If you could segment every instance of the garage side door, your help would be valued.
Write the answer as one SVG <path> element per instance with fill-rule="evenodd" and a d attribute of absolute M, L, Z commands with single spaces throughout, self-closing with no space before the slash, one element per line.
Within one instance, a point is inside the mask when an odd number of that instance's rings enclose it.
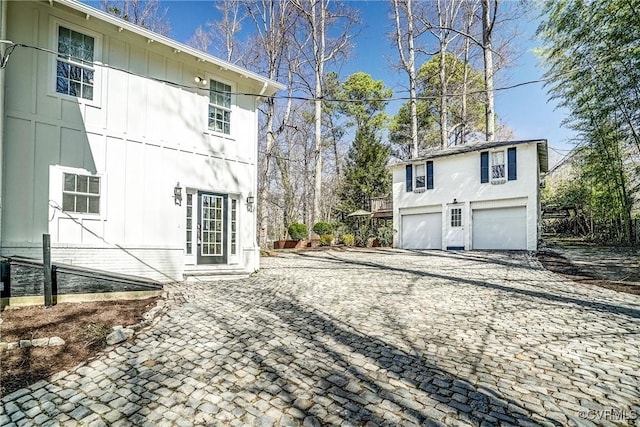
<path fill-rule="evenodd" d="M 525 250 L 527 249 L 526 216 L 526 207 L 516 207 L 489 209 L 474 209 L 472 215 L 472 235 L 473 249 Z"/>
<path fill-rule="evenodd" d="M 442 214 L 439 212 L 436 213 L 404 215 L 402 215 L 402 248 L 409 249 L 441 249 L 442 239 Z"/>

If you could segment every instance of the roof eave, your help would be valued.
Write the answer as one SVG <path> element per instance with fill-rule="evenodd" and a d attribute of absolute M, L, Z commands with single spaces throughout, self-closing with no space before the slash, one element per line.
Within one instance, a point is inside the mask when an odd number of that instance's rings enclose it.
<path fill-rule="evenodd" d="M 267 96 L 271 96 L 279 90 L 284 90 L 286 86 L 274 80 L 270 79 L 226 61 L 193 48 L 185 44 L 176 41 L 168 37 L 158 34 L 110 14 L 75 0 L 53 0 L 49 3 L 55 2 L 85 14 L 89 17 L 93 17 L 109 23 L 119 28 L 125 29 L 131 32 L 153 41 L 161 43 L 173 49 L 177 52 L 181 52 L 193 56 L 197 59 L 214 65 L 224 70 L 234 72 L 242 77 L 253 80 L 259 83 L 263 87 L 261 95 Z"/>
<path fill-rule="evenodd" d="M 478 151 L 488 150 L 494 148 L 506 146 L 536 143 L 542 171 L 546 171 L 548 168 L 547 139 L 534 139 L 532 140 L 495 141 L 489 142 L 484 142 L 476 144 L 468 144 L 455 149 L 448 149 L 436 151 L 424 156 L 404 161 L 397 162 L 389 165 L 389 168 L 397 167 L 428 160 L 439 158 L 465 154 Z"/>

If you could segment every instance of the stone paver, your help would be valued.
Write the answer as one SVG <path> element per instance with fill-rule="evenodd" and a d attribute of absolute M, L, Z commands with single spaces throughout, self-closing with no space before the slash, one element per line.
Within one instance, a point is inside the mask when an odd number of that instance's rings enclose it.
<path fill-rule="evenodd" d="M 290 253 L 262 260 L 262 270 L 247 280 L 167 286 L 169 300 L 166 311 L 130 342 L 107 348 L 101 356 L 83 366 L 2 398 L 1 424 L 13 425 L 253 425 L 257 426 L 384 425 L 527 425 L 640 425 L 640 297 L 594 287 L 578 286 L 542 269 L 535 260 L 522 253 L 335 250 L 323 252 Z"/>

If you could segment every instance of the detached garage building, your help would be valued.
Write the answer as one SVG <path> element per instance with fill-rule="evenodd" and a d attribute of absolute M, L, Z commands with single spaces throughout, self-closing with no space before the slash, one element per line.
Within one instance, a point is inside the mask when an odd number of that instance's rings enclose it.
<path fill-rule="evenodd" d="M 547 140 L 526 140 L 522 141 L 494 141 L 471 144 L 435 151 L 426 156 L 393 165 L 393 188 L 394 246 L 407 249 L 445 249 L 536 250 L 539 236 L 540 208 L 540 176 L 548 170 Z"/>

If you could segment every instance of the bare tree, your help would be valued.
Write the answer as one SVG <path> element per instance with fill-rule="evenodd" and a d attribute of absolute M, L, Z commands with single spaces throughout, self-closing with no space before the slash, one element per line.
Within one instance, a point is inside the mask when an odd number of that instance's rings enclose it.
<path fill-rule="evenodd" d="M 193 35 L 187 40 L 186 44 L 196 49 L 200 50 L 207 53 L 212 42 L 210 34 L 204 26 L 199 25 L 195 30 Z"/>
<path fill-rule="evenodd" d="M 496 21 L 498 4 L 498 0 L 482 0 L 482 47 L 484 58 L 484 69 L 486 100 L 486 139 L 491 142 L 494 138 L 495 131 L 494 102 L 494 76 L 493 51 L 492 42 L 494 26 Z"/>
<path fill-rule="evenodd" d="M 410 137 L 412 146 L 411 157 L 414 158 L 418 156 L 418 124 L 417 99 L 417 78 L 415 56 L 415 40 L 421 33 L 415 31 L 414 18 L 412 7 L 412 0 L 392 0 L 393 5 L 396 29 L 395 36 L 402 69 L 407 73 L 409 79 L 410 127 Z"/>
<path fill-rule="evenodd" d="M 170 34 L 171 29 L 169 21 L 166 15 L 167 9 L 160 9 L 160 0 L 101 0 L 101 8 L 107 12 L 135 24 L 143 27 L 160 34 L 167 36 Z"/>
<path fill-rule="evenodd" d="M 435 2 L 437 13 L 437 25 L 433 25 L 427 22 L 426 25 L 438 42 L 439 64 L 440 96 L 440 143 L 442 148 L 448 147 L 449 137 L 448 112 L 448 82 L 449 76 L 446 69 L 447 61 L 446 61 L 449 45 L 459 33 L 452 31 L 455 27 L 458 16 L 463 0 L 438 0 Z"/>
<path fill-rule="evenodd" d="M 322 159 L 323 149 L 322 126 L 322 106 L 324 94 L 323 80 L 325 76 L 325 66 L 346 56 L 349 49 L 352 36 L 352 27 L 357 21 L 357 14 L 352 9 L 347 9 L 344 5 L 331 0 L 292 0 L 292 4 L 297 8 L 305 23 L 305 28 L 298 32 L 298 42 L 305 46 L 310 41 L 309 49 L 301 49 L 300 54 L 305 57 L 307 63 L 313 70 L 313 84 L 307 88 L 314 98 L 314 191 L 312 224 L 321 219 L 322 187 Z M 337 31 L 337 35 L 332 38 L 329 34 Z"/>
<path fill-rule="evenodd" d="M 268 236 L 268 203 L 267 199 L 272 158 L 275 154 L 276 164 L 280 170 L 284 188 L 284 215 L 283 219 L 285 228 L 292 222 L 293 203 L 292 188 L 288 160 L 277 145 L 277 139 L 286 129 L 290 120 L 294 87 L 294 70 L 298 68 L 297 57 L 291 53 L 290 47 L 296 20 L 295 11 L 287 0 L 276 1 L 262 0 L 245 3 L 245 12 L 255 31 L 250 47 L 250 54 L 245 56 L 245 65 L 254 67 L 275 81 L 286 77 L 289 96 L 284 106 L 279 106 L 274 98 L 268 98 L 261 108 L 264 118 L 264 128 L 266 143 L 262 155 L 261 170 L 258 189 L 258 228 L 260 245 L 265 247 Z"/>
<path fill-rule="evenodd" d="M 466 35 L 463 39 L 463 55 L 464 70 L 461 98 L 461 116 L 460 143 L 465 145 L 466 139 L 466 135 L 468 116 L 468 101 L 469 73 L 471 66 L 471 44 L 472 38 Z M 463 25 L 464 23 L 463 31 L 469 36 L 472 32 L 472 28 L 474 24 L 474 19 L 478 6 L 480 0 L 465 0 L 464 5 L 465 7 Z"/>
<path fill-rule="evenodd" d="M 218 21 L 207 22 L 204 27 L 201 25 L 197 27 L 187 44 L 197 49 L 208 52 L 211 47 L 214 54 L 224 59 L 228 62 L 240 62 L 242 54 L 244 50 L 238 48 L 239 40 L 238 35 L 242 28 L 242 23 L 247 17 L 245 9 L 251 3 L 241 0 L 218 0 L 214 4 L 221 17 Z"/>

